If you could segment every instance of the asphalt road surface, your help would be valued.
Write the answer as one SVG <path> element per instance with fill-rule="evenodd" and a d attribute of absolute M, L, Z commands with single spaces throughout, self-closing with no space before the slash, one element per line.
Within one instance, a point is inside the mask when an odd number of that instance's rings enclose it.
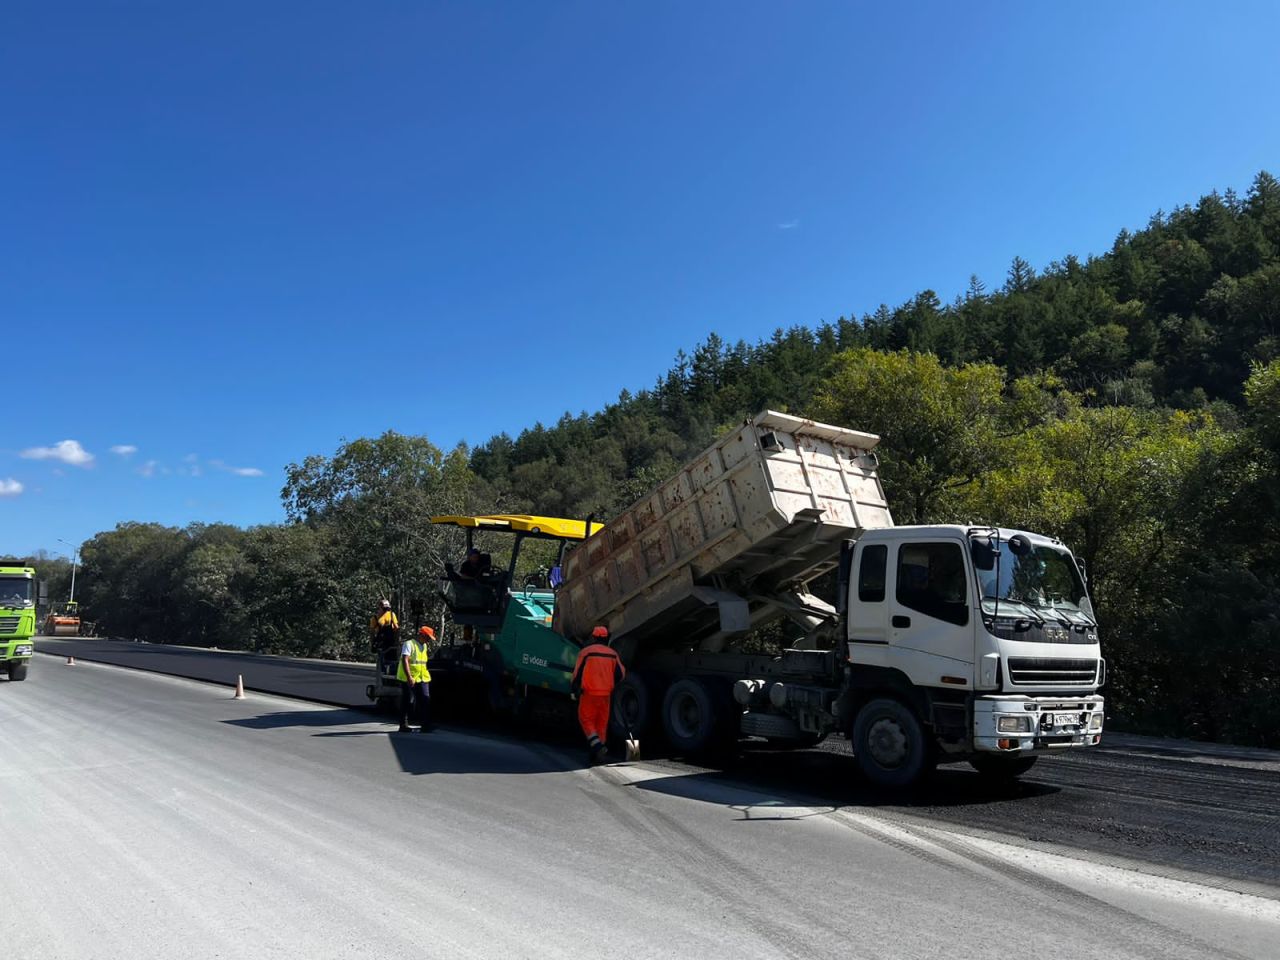
<path fill-rule="evenodd" d="M 981 832 L 1043 852 L 1086 850 L 1093 858 L 1163 876 L 1207 882 L 1241 892 L 1280 896 L 1280 753 L 1106 734 L 1102 748 L 1044 757 L 1020 783 L 994 791 L 963 764 L 942 768 L 925 787 L 908 796 L 879 794 L 859 782 L 846 740 L 834 737 L 818 749 L 780 753 L 747 749 L 740 754 L 718 758 L 715 768 L 662 759 L 663 767 L 686 778 L 731 779 L 805 803 L 876 811 L 882 817 L 899 816 Z M 371 668 L 366 666 L 116 641 L 40 639 L 37 649 L 230 684 L 242 673 L 249 688 L 340 704 L 367 706 L 364 690 Z M 551 744 L 577 744 L 577 731 L 540 730 L 536 736 Z M 646 741 L 645 756 L 655 760 L 657 743 Z"/>
<path fill-rule="evenodd" d="M 1017 838 L 934 818 L 931 809 L 800 801 L 803 788 L 763 787 L 743 777 L 664 761 L 581 769 L 577 750 L 457 728 L 403 735 L 369 713 L 256 694 L 235 702 L 226 688 L 81 661 L 75 668 L 46 655 L 24 683 L 0 683 L 0 794 L 6 827 L 0 867 L 0 919 L 5 955 L 32 960 L 56 958 L 368 957 L 818 957 L 873 958 L 1048 956 L 1274 959 L 1280 938 L 1280 901 L 1222 888 L 1214 878 L 1173 879 L 1133 870 L 1065 844 L 1054 854 Z M 986 805 L 1016 809 L 1028 798 L 1005 798 Z"/>

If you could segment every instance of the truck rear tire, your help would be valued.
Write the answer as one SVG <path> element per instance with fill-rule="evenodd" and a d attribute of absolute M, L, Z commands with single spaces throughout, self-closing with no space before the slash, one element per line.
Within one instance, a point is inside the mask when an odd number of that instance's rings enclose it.
<path fill-rule="evenodd" d="M 661 715 L 663 730 L 668 742 L 678 753 L 695 754 L 707 751 L 716 744 L 720 726 L 717 704 L 706 686 L 697 679 L 684 678 L 672 683 L 664 698 Z"/>
<path fill-rule="evenodd" d="M 995 782 L 1008 782 L 1016 779 L 1030 770 L 1035 764 L 1038 758 L 1034 756 L 1026 757 L 1003 756 L 995 754 L 973 756 L 969 761 L 970 765 L 986 779 Z"/>
<path fill-rule="evenodd" d="M 609 725 L 615 735 L 625 737 L 629 731 L 639 738 L 649 725 L 651 718 L 651 695 L 649 686 L 642 676 L 633 672 L 626 675 L 614 693 Z"/>
<path fill-rule="evenodd" d="M 936 763 L 934 743 L 913 710 L 896 699 L 880 698 L 868 702 L 859 710 L 854 723 L 851 740 L 855 758 L 862 773 L 872 783 L 882 787 L 901 788 L 915 784 L 932 771 Z"/>
<path fill-rule="evenodd" d="M 28 677 L 29 663 L 25 661 L 21 662 L 12 662 L 8 664 L 8 677 L 10 681 L 23 681 Z"/>

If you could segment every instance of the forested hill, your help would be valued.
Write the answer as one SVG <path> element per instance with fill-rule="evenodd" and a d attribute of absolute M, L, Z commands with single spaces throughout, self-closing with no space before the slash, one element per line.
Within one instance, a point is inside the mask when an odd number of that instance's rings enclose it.
<path fill-rule="evenodd" d="M 1280 181 L 1262 171 L 1243 199 L 1231 191 L 1206 195 L 1197 204 L 1154 215 L 1145 230 L 1121 232 L 1108 253 L 1082 261 L 1070 254 L 1039 271 L 1022 259 L 1013 260 L 1002 287 L 990 291 L 975 275 L 964 295 L 945 305 L 931 289 L 900 305 L 818 326 L 779 329 L 766 342 L 729 344 L 713 333 L 645 392 L 623 396 L 597 414 L 566 415 L 553 427 L 534 426 L 515 439 L 500 434 L 472 451 L 471 466 L 508 503 L 558 515 L 606 514 L 627 502 L 708 441 L 720 426 L 768 407 L 806 413 L 833 360 L 842 351 L 860 347 L 933 353 L 947 367 L 986 361 L 999 365 L 1010 379 L 1049 370 L 1088 403 L 1225 412 L 1221 402 L 1238 406 L 1252 364 L 1280 357 Z"/>
<path fill-rule="evenodd" d="M 652 386 L 598 411 L 446 453 L 422 437 L 385 433 L 288 466 L 282 496 L 289 523 L 242 530 L 222 525 L 123 524 L 85 543 L 79 589 L 86 616 L 111 635 L 341 657 L 367 654 L 362 625 L 378 596 L 390 595 L 408 621 L 416 608 L 433 617 L 435 577 L 459 544 L 428 518 L 439 513 L 514 511 L 607 518 L 660 481 L 728 424 L 770 407 L 881 434 L 882 477 L 897 521 L 995 522 L 1060 536 L 1086 561 L 1109 664 L 1108 709 L 1114 725 L 1152 732 L 1280 746 L 1280 247 L 1280 183 L 1262 172 L 1243 199 L 1227 192 L 1152 218 L 1145 230 L 1121 233 L 1108 253 L 1082 261 L 1069 256 L 1038 271 L 1016 259 L 1000 289 L 988 290 L 975 278 L 965 295 L 946 305 L 928 290 L 899 306 L 813 328 L 795 326 L 759 343 L 727 343 L 713 334 Z"/>

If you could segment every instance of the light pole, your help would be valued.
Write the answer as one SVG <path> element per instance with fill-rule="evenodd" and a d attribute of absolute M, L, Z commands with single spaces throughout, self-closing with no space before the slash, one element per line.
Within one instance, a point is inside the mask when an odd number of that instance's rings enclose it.
<path fill-rule="evenodd" d="M 73 566 L 70 591 L 69 603 L 74 603 L 74 594 L 77 562 L 78 556 L 78 547 L 60 538 L 56 538 L 59 542 L 69 546 L 73 546 Z"/>

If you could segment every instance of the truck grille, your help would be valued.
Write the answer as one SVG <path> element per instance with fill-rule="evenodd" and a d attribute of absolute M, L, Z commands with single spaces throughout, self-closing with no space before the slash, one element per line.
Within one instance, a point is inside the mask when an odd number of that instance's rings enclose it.
<path fill-rule="evenodd" d="M 0 617 L 0 635 L 7 635 L 17 633 L 20 622 L 20 617 L 15 616 L 9 617 Z"/>
<path fill-rule="evenodd" d="M 1008 662 L 1011 682 L 1015 684 L 1029 684 L 1090 685 L 1094 683 L 1097 675 L 1097 660 L 1087 660 L 1051 658 L 1021 658 L 1011 657 Z"/>

